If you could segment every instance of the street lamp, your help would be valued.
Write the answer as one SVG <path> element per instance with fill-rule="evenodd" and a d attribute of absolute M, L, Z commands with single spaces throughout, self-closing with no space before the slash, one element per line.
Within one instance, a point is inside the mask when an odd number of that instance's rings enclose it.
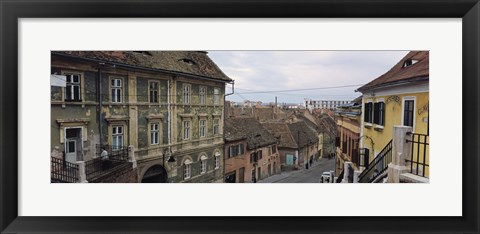
<path fill-rule="evenodd" d="M 165 168 L 165 156 L 168 157 L 167 163 L 168 162 L 170 163 L 175 162 L 175 158 L 172 155 L 171 149 L 168 147 L 169 148 L 165 148 L 163 154 L 163 163 Z"/>

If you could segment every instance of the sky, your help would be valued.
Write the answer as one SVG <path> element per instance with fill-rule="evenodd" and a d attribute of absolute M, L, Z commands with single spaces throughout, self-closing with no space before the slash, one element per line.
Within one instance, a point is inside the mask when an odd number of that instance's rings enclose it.
<path fill-rule="evenodd" d="M 305 98 L 316 100 L 352 100 L 361 95 L 356 89 L 385 73 L 409 52 L 407 51 L 208 51 L 210 57 L 226 75 L 235 80 L 235 94 L 227 96 L 225 100 L 240 102 L 247 100 L 268 103 L 275 101 L 275 95 L 278 99 L 278 103 L 303 103 Z M 225 93 L 232 93 L 232 85 L 228 85 Z M 332 88 L 346 85 L 349 87 Z M 312 89 L 310 90 L 297 90 L 299 89 Z"/>

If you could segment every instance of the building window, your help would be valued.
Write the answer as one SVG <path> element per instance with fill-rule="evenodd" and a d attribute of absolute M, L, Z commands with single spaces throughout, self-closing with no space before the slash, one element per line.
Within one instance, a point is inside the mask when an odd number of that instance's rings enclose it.
<path fill-rule="evenodd" d="M 213 133 L 214 135 L 218 135 L 219 133 L 219 118 L 218 120 L 217 118 L 213 120 Z"/>
<path fill-rule="evenodd" d="M 122 80 L 117 78 L 113 78 L 112 80 L 111 78 L 111 101 L 115 103 L 121 103 L 122 101 Z"/>
<path fill-rule="evenodd" d="M 230 145 L 229 148 L 229 156 L 230 158 L 235 156 L 236 154 L 236 150 L 235 152 L 236 147 L 234 145 Z"/>
<path fill-rule="evenodd" d="M 241 144 L 237 145 L 230 145 L 229 150 L 229 157 L 233 157 L 235 156 L 244 154 L 244 144 Z"/>
<path fill-rule="evenodd" d="M 218 105 L 220 102 L 220 89 L 218 88 L 214 88 L 214 105 Z"/>
<path fill-rule="evenodd" d="M 239 144 L 237 147 L 237 155 L 242 155 L 244 152 L 244 145 L 243 144 Z"/>
<path fill-rule="evenodd" d="M 189 84 L 184 84 L 183 87 L 183 103 L 186 104 L 190 104 L 190 95 L 191 85 Z"/>
<path fill-rule="evenodd" d="M 404 63 L 403 67 L 407 67 L 415 64 L 420 60 L 409 59 L 407 59 Z"/>
<path fill-rule="evenodd" d="M 123 126 L 112 126 L 112 148 L 115 150 L 121 149 L 123 146 L 123 141 L 124 135 Z"/>
<path fill-rule="evenodd" d="M 191 161 L 187 159 L 184 163 L 184 180 L 187 179 L 189 179 L 191 176 Z"/>
<path fill-rule="evenodd" d="M 365 110 L 364 117 L 364 121 L 368 123 L 372 123 L 372 102 L 367 102 L 369 103 L 365 103 Z"/>
<path fill-rule="evenodd" d="M 374 116 L 373 122 L 378 125 L 384 126 L 385 112 L 385 106 L 384 102 L 378 102 L 374 104 Z"/>
<path fill-rule="evenodd" d="M 190 121 L 183 121 L 183 139 L 185 140 L 189 140 L 190 138 Z"/>
<path fill-rule="evenodd" d="M 414 121 L 414 100 L 405 100 L 404 103 L 404 116 L 403 125 L 405 126 L 409 126 L 413 127 Z"/>
<path fill-rule="evenodd" d="M 151 145 L 155 145 L 159 144 L 159 123 L 153 123 L 151 124 L 150 125 L 151 142 Z"/>
<path fill-rule="evenodd" d="M 206 104 L 206 87 L 204 86 L 200 86 L 199 89 L 199 94 L 200 104 L 202 105 Z"/>
<path fill-rule="evenodd" d="M 272 155 L 273 154 L 275 154 L 277 150 L 276 145 L 273 145 L 271 148 Z"/>
<path fill-rule="evenodd" d="M 259 150 L 257 153 L 258 157 L 257 155 L 257 160 L 263 159 L 262 158 L 262 150 Z"/>
<path fill-rule="evenodd" d="M 214 164 L 214 168 L 217 169 L 220 167 L 220 156 L 215 156 Z"/>
<path fill-rule="evenodd" d="M 199 133 L 201 138 L 206 136 L 206 120 L 202 119 L 199 122 Z"/>
<path fill-rule="evenodd" d="M 150 103 L 158 103 L 159 91 L 159 82 L 155 81 L 151 81 L 149 84 L 149 93 Z"/>
<path fill-rule="evenodd" d="M 66 76 L 65 98 L 65 101 L 81 101 L 81 81 L 80 74 L 65 74 Z"/>
<path fill-rule="evenodd" d="M 202 158 L 200 162 L 200 174 L 205 174 L 207 170 L 207 161 L 205 156 L 202 156 Z"/>

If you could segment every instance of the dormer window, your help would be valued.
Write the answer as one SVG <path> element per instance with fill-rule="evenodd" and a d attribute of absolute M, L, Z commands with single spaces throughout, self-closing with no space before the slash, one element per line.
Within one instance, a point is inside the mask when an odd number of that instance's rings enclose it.
<path fill-rule="evenodd" d="M 403 67 L 407 67 L 415 64 L 420 60 L 409 59 L 405 61 Z"/>
<path fill-rule="evenodd" d="M 182 59 L 177 60 L 185 63 L 189 65 L 197 65 L 196 62 L 190 59 L 186 58 L 182 58 Z"/>

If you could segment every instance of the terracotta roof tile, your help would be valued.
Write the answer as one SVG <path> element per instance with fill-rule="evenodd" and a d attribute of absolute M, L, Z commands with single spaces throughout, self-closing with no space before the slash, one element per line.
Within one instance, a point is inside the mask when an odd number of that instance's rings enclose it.
<path fill-rule="evenodd" d="M 253 118 L 231 118 L 225 120 L 225 141 L 233 141 L 245 139 L 247 140 L 247 145 L 248 149 L 252 149 L 269 145 L 275 144 L 279 141 L 257 121 Z"/>

